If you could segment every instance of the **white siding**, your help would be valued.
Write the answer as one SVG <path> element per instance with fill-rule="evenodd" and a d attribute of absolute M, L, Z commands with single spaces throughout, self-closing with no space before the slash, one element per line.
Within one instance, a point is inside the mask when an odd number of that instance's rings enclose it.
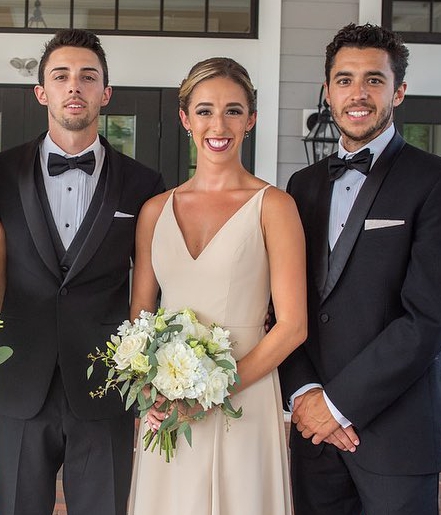
<path fill-rule="evenodd" d="M 340 28 L 350 22 L 358 22 L 359 10 L 358 0 L 335 1 L 329 0 L 300 1 L 294 0 L 282 0 L 282 19 L 280 75 L 279 125 L 278 170 L 278 186 L 284 189 L 291 174 L 304 167 L 307 163 L 302 137 L 303 117 L 303 109 L 317 109 L 321 84 L 324 79 L 324 57 L 325 47 Z"/>

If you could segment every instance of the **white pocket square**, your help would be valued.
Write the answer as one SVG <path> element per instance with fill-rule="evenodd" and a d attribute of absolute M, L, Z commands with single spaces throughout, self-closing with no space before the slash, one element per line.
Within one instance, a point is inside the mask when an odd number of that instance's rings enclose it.
<path fill-rule="evenodd" d="M 366 219 L 364 225 L 364 230 L 368 230 L 391 227 L 397 226 L 405 224 L 405 220 L 401 220 L 379 219 Z"/>
<path fill-rule="evenodd" d="M 119 211 L 115 211 L 114 216 L 114 217 L 125 218 L 132 218 L 135 216 L 132 214 L 124 213 Z"/>

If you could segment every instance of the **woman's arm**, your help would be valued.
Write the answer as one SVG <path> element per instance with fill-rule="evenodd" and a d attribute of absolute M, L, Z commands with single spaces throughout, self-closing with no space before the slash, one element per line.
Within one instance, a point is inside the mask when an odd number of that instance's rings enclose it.
<path fill-rule="evenodd" d="M 159 287 L 153 268 L 151 260 L 151 247 L 155 226 L 167 198 L 170 192 L 166 192 L 151 199 L 145 203 L 140 212 L 136 228 L 135 257 L 133 275 L 130 316 L 132 321 L 138 316 L 141 310 L 155 312 L 156 308 L 156 304 Z"/>
<path fill-rule="evenodd" d="M 295 202 L 291 196 L 275 188 L 269 188 L 265 193 L 262 209 L 262 224 L 266 246 L 269 258 L 271 287 L 271 292 L 276 318 L 276 323 L 273 327 L 264 337 L 238 364 L 238 372 L 242 383 L 236 390 L 242 390 L 273 370 L 297 347 L 306 339 L 307 325 L 305 243 L 303 230 Z"/>

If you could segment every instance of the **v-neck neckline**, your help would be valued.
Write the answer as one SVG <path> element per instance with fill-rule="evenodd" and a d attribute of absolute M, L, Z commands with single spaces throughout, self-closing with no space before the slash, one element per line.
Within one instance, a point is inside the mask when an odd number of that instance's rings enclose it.
<path fill-rule="evenodd" d="M 224 230 L 236 216 L 238 216 L 243 209 L 260 193 L 271 185 L 267 185 L 257 191 L 228 218 L 219 228 L 197 256 L 195 257 L 190 253 L 181 228 L 176 217 L 174 207 L 174 196 L 175 190 L 172 191 L 170 198 L 171 208 L 171 212 L 181 238 L 184 247 L 187 254 L 193 262 L 197 262 L 206 252 L 211 247 L 213 243 Z"/>

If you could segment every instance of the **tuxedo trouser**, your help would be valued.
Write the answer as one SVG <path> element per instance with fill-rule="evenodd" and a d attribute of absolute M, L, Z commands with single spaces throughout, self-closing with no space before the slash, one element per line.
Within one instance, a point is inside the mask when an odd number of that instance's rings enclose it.
<path fill-rule="evenodd" d="M 393 476 L 377 474 L 364 470 L 356 464 L 351 453 L 339 451 L 335 446 L 325 444 L 321 453 L 313 457 L 291 453 L 291 469 L 295 515 L 438 515 L 438 474 Z"/>
<path fill-rule="evenodd" d="M 134 440 L 134 423 L 133 414 L 129 412 L 117 418 L 93 421 L 75 418 L 69 407 L 58 369 L 55 374 L 44 406 L 37 416 L 27 421 L 0 416 L 0 515 L 52 515 L 55 502 L 57 473 L 63 464 L 63 488 L 69 515 L 125 515 L 130 486 Z"/>

